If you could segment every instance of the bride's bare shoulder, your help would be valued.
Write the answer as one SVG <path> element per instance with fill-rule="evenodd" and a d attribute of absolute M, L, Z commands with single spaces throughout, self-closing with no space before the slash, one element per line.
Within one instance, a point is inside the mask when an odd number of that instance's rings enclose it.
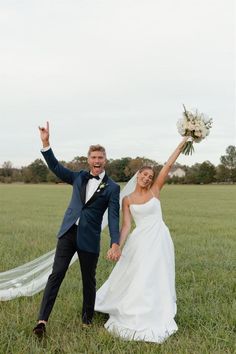
<path fill-rule="evenodd" d="M 131 197 L 133 193 L 132 193 L 128 195 L 123 198 L 122 202 L 124 206 L 129 206 L 131 202 Z"/>

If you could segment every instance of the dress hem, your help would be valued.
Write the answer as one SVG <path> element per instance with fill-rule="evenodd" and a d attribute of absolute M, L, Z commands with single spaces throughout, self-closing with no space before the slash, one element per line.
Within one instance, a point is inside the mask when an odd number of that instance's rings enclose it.
<path fill-rule="evenodd" d="M 136 330 L 124 327 L 123 325 L 114 320 L 110 318 L 105 324 L 104 326 L 110 333 L 115 335 L 125 340 L 153 342 L 161 344 L 162 343 L 169 337 L 173 334 L 177 332 L 178 328 L 174 320 L 172 320 L 170 324 L 166 326 L 166 329 L 162 330 L 155 328 L 151 329 L 147 328 L 143 330 Z"/>

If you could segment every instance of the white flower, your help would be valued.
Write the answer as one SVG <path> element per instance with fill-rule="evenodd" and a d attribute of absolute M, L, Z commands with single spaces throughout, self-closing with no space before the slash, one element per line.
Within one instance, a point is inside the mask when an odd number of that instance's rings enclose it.
<path fill-rule="evenodd" d="M 196 109 L 193 113 L 193 111 L 187 111 L 185 107 L 184 105 L 184 107 L 183 118 L 178 120 L 177 123 L 178 132 L 183 136 L 188 136 L 192 137 L 192 141 L 188 141 L 186 142 L 182 151 L 185 154 L 191 154 L 193 151 L 193 142 L 199 143 L 201 141 L 207 136 L 209 135 L 210 128 L 212 127 L 212 119 L 208 117 L 202 113 L 199 113 Z"/>
<path fill-rule="evenodd" d="M 202 137 L 202 135 L 201 131 L 198 130 L 194 132 L 195 137 L 200 138 Z"/>
<path fill-rule="evenodd" d="M 193 131 L 195 130 L 195 126 L 193 122 L 190 121 L 187 128 L 188 130 Z"/>
<path fill-rule="evenodd" d="M 186 131 L 188 128 L 189 123 L 186 118 L 187 117 L 184 117 L 180 119 L 177 122 L 177 126 L 178 132 L 181 134 L 179 135 L 185 136 Z"/>
<path fill-rule="evenodd" d="M 98 187 L 97 192 L 99 192 L 103 189 L 108 185 L 108 183 L 102 182 L 101 183 Z"/>

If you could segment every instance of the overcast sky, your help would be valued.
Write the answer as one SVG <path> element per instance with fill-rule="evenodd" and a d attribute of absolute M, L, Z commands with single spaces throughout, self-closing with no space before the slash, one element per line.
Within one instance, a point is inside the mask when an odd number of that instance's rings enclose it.
<path fill-rule="evenodd" d="M 106 147 L 109 158 L 144 156 L 163 163 L 181 139 L 177 131 L 176 124 L 182 113 L 182 102 L 189 108 L 197 108 L 214 119 L 214 125 L 207 139 L 195 147 L 195 154 L 190 157 L 181 156 L 178 162 L 190 165 L 208 160 L 217 165 L 228 144 L 236 145 L 235 72 L 235 11 L 232 0 L 53 0 L 0 0 L 0 164 L 9 160 L 17 167 L 29 164 L 37 158 L 41 158 L 38 125 L 44 125 L 48 119 L 51 129 L 51 144 L 57 157 L 68 161 L 79 155 L 86 155 L 89 145 L 99 143 Z"/>

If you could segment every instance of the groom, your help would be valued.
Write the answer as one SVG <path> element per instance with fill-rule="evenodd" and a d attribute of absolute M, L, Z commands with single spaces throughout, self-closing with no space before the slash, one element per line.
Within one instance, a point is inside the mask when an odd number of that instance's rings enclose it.
<path fill-rule="evenodd" d="M 34 327 L 33 331 L 38 337 L 42 337 L 46 332 L 46 324 L 50 315 L 60 287 L 73 256 L 77 251 L 81 269 L 83 288 L 83 296 L 82 319 L 83 326 L 91 325 L 94 312 L 94 307 L 96 292 L 96 281 L 95 276 L 100 247 L 100 241 L 101 227 L 103 215 L 108 207 L 108 222 L 111 240 L 111 247 L 107 254 L 107 258 L 114 260 L 118 260 L 121 254 L 119 246 L 119 197 L 120 187 L 106 175 L 104 169 L 106 161 L 106 153 L 104 148 L 99 145 L 91 145 L 88 152 L 88 164 L 91 172 L 82 170 L 78 172 L 71 171 L 60 164 L 54 155 L 50 146 L 49 139 L 49 122 L 45 128 L 39 127 L 40 135 L 43 145 L 42 153 L 51 171 L 64 182 L 71 184 L 73 188 L 71 200 L 65 214 L 58 234 L 58 238 L 54 262 L 52 272 L 48 279 L 41 304 L 38 319 L 38 324 Z"/>

